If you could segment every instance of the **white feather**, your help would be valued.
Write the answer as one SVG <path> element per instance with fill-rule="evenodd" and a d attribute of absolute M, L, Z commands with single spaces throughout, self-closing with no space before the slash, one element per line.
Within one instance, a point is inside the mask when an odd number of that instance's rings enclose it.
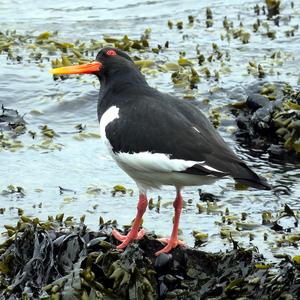
<path fill-rule="evenodd" d="M 116 161 L 123 165 L 126 165 L 131 168 L 139 171 L 152 172 L 158 171 L 159 172 L 178 172 L 183 171 L 191 167 L 196 164 L 201 164 L 205 162 L 200 160 L 200 162 L 188 160 L 178 159 L 170 159 L 170 154 L 157 153 L 145 152 L 135 153 L 129 154 L 131 153 L 125 153 L 119 152 L 115 156 Z"/>
<path fill-rule="evenodd" d="M 211 171 L 222 173 L 223 173 L 225 172 L 216 169 L 205 164 L 202 164 L 202 168 L 203 167 L 208 170 Z"/>
<path fill-rule="evenodd" d="M 112 155 L 118 164 L 128 175 L 134 179 L 138 186 L 140 191 L 145 192 L 152 189 L 158 189 L 163 185 L 172 185 L 178 188 L 185 186 L 211 184 L 218 178 L 214 176 L 202 176 L 184 173 L 180 172 L 196 164 L 203 164 L 205 161 L 189 161 L 178 159 L 170 159 L 170 155 L 160 153 L 143 152 L 139 153 L 135 153 L 131 154 L 127 153 L 117 153 Z"/>
<path fill-rule="evenodd" d="M 197 128 L 193 126 L 192 128 L 199 133 L 201 132 L 197 129 Z"/>
<path fill-rule="evenodd" d="M 108 110 L 105 111 L 100 120 L 100 133 L 101 137 L 111 152 L 112 152 L 112 148 L 106 136 L 106 126 L 110 123 L 119 118 L 119 108 L 115 106 L 111 106 Z"/>

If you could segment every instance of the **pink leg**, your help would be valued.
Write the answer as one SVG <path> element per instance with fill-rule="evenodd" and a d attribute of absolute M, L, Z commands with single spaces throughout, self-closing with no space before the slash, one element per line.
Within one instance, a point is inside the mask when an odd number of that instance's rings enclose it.
<path fill-rule="evenodd" d="M 118 232 L 115 228 L 112 232 L 112 235 L 118 240 L 122 242 L 121 244 L 117 246 L 118 249 L 122 249 L 126 247 L 129 243 L 130 241 L 140 239 L 144 236 L 145 232 L 144 228 L 139 231 L 139 229 L 143 215 L 146 210 L 148 203 L 147 198 L 145 194 L 140 194 L 139 197 L 139 201 L 137 207 L 137 214 L 135 218 L 134 222 L 130 231 L 127 235 L 123 235 Z"/>
<path fill-rule="evenodd" d="M 155 253 L 156 257 L 157 256 L 162 253 L 167 253 L 169 252 L 178 245 L 183 246 L 184 244 L 182 241 L 178 240 L 178 231 L 180 216 L 182 210 L 183 202 L 183 198 L 182 198 L 180 190 L 177 190 L 177 195 L 175 201 L 173 202 L 173 206 L 175 210 L 175 214 L 173 228 L 172 233 L 170 238 L 163 238 L 158 240 L 160 241 L 167 244 L 163 249 Z"/>

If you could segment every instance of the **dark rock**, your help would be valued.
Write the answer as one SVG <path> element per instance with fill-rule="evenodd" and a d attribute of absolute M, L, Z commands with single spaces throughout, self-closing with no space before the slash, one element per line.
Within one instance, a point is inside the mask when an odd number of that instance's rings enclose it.
<path fill-rule="evenodd" d="M 155 265 L 154 265 L 157 270 L 161 271 L 166 268 L 167 269 L 169 268 L 172 257 L 172 255 L 170 254 L 162 253 L 156 258 L 155 263 Z"/>
<path fill-rule="evenodd" d="M 256 110 L 263 107 L 267 106 L 269 104 L 269 100 L 264 96 L 256 93 L 249 95 L 247 99 L 246 103 L 250 109 Z"/>
<path fill-rule="evenodd" d="M 249 130 L 250 122 L 250 121 L 249 117 L 244 115 L 244 114 L 241 113 L 237 118 L 236 120 L 238 128 L 242 130 Z"/>
<path fill-rule="evenodd" d="M 104 241 L 107 238 L 103 237 L 99 237 L 95 238 L 91 240 L 87 243 L 87 248 L 93 250 L 99 250 L 99 246 L 100 242 Z"/>
<path fill-rule="evenodd" d="M 26 123 L 23 117 L 24 116 L 20 116 L 17 110 L 5 108 L 2 104 L 2 109 L 1 107 L 2 112 L 0 115 L 0 130 L 12 130 L 18 127 L 24 128 L 22 129 L 24 130 L 19 130 L 17 134 L 24 133 L 26 125 Z"/>
<path fill-rule="evenodd" d="M 201 189 L 198 189 L 199 195 L 199 200 L 203 202 L 205 202 L 210 201 L 208 202 L 220 201 L 219 197 L 211 193 L 204 192 L 203 193 Z"/>
<path fill-rule="evenodd" d="M 279 145 L 271 144 L 268 149 L 269 154 L 273 156 L 275 158 L 283 158 L 287 153 L 287 151 L 281 147 L 283 146 L 281 145 Z"/>
<path fill-rule="evenodd" d="M 257 125 L 258 128 L 265 129 L 269 127 L 269 125 L 271 118 L 271 109 L 268 107 L 263 107 L 258 109 L 254 112 L 254 113 L 251 118 L 251 123 Z"/>
<path fill-rule="evenodd" d="M 252 150 L 268 151 L 270 159 L 281 160 L 296 161 L 300 159 L 300 111 L 298 103 L 299 91 L 284 83 L 275 83 L 259 82 L 249 86 L 246 90 L 248 96 L 245 106 L 234 106 L 232 112 L 236 117 L 236 122 L 239 129 L 235 134 L 237 139 L 242 146 L 246 146 Z"/>
<path fill-rule="evenodd" d="M 159 297 L 163 298 L 166 294 L 168 292 L 168 288 L 164 282 L 162 281 L 159 286 Z"/>

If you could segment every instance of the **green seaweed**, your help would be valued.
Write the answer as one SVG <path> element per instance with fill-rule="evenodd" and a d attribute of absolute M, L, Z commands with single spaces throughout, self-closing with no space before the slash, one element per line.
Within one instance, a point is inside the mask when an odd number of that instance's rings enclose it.
<path fill-rule="evenodd" d="M 281 262 L 277 264 L 270 264 L 265 260 L 253 249 L 244 249 L 240 248 L 227 252 L 221 252 L 213 254 L 189 248 L 176 248 L 169 254 L 163 254 L 156 258 L 153 254 L 163 246 L 151 234 L 147 234 L 142 240 L 130 244 L 123 252 L 115 249 L 116 241 L 111 235 L 112 221 L 104 222 L 103 218 L 98 231 L 89 231 L 84 224 L 84 220 L 79 224 L 71 223 L 72 217 L 65 218 L 62 214 L 43 222 L 37 219 L 24 217 L 20 219 L 16 226 L 7 226 L 7 230 L 11 230 L 16 233 L 0 245 L 0 299 L 58 299 L 62 297 L 70 299 L 169 299 L 176 297 L 187 299 L 207 298 L 228 299 L 248 299 L 269 297 L 278 299 L 288 294 L 295 298 L 299 297 L 299 274 L 298 270 L 299 260 L 298 256 L 293 257 L 283 256 Z M 204 238 L 208 235 L 194 231 L 194 236 Z"/>

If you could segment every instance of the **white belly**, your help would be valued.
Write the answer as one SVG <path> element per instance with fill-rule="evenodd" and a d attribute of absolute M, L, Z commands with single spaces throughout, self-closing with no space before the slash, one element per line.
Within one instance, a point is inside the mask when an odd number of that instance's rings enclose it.
<path fill-rule="evenodd" d="M 129 165 L 117 159 L 114 154 L 113 157 L 117 163 L 130 177 L 134 179 L 137 185 L 142 192 L 146 192 L 148 190 L 158 189 L 164 185 L 169 185 L 174 186 L 177 188 L 181 188 L 185 186 L 197 186 L 211 184 L 215 182 L 218 178 L 211 175 L 205 176 L 183 173 L 179 171 L 172 171 L 144 170 L 140 170 L 133 168 Z"/>

